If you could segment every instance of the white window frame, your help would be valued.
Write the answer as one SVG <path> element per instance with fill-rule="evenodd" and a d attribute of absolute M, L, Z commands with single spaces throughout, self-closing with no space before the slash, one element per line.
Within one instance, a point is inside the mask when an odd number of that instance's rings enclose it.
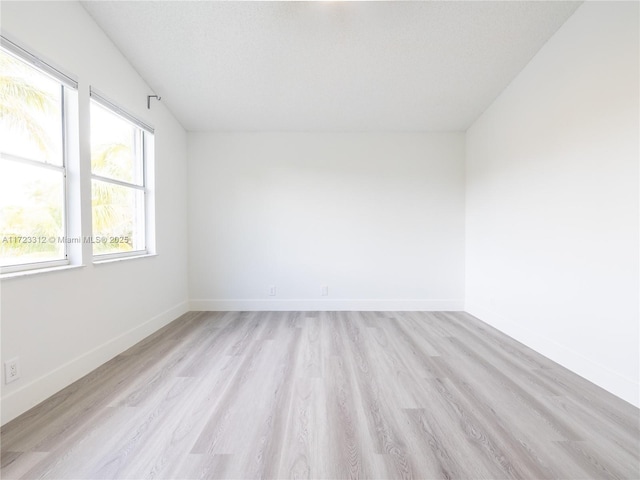
<path fill-rule="evenodd" d="M 0 152 L 1 161 L 11 161 L 40 168 L 58 171 L 62 176 L 63 185 L 62 226 L 63 230 L 62 234 L 63 238 L 67 238 L 69 233 L 69 192 L 67 176 L 69 137 L 69 116 L 71 109 L 68 99 L 70 90 L 74 91 L 77 96 L 78 84 L 76 78 L 62 71 L 48 62 L 25 49 L 6 36 L 0 35 L 0 46 L 7 52 L 33 68 L 50 77 L 61 85 L 61 119 L 62 153 L 61 165 L 54 165 L 23 157 Z M 47 269 L 70 265 L 68 246 L 67 242 L 63 242 L 64 258 L 34 262 L 28 262 L 4 266 L 0 266 L 0 274 L 7 274 L 25 271 Z"/>
<path fill-rule="evenodd" d="M 142 185 L 137 184 L 102 176 L 91 172 L 91 179 L 140 191 L 143 195 L 143 205 L 139 207 L 138 215 L 142 217 L 143 227 L 138 234 L 145 248 L 126 252 L 118 252 L 97 254 L 92 251 L 94 263 L 130 257 L 138 257 L 154 253 L 152 239 L 155 238 L 150 186 L 153 181 L 152 175 L 153 165 L 153 148 L 154 128 L 129 113 L 94 88 L 90 86 L 90 99 L 110 112 L 136 127 L 140 134 L 139 140 L 142 165 Z"/>

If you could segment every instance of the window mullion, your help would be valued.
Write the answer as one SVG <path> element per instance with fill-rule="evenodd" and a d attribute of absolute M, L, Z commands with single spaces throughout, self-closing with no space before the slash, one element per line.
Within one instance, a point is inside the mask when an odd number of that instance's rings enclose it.
<path fill-rule="evenodd" d="M 64 165 L 61 166 L 30 159 L 23 157 L 10 154 L 2 152 L 0 152 L 0 158 L 4 160 L 16 162 L 25 164 L 41 168 L 58 171 L 64 174 L 65 173 L 65 169 Z"/>
<path fill-rule="evenodd" d="M 124 187 L 131 188 L 144 191 L 145 188 L 144 185 L 138 185 L 106 177 L 101 176 L 96 174 L 92 174 L 92 179 L 121 186 Z"/>

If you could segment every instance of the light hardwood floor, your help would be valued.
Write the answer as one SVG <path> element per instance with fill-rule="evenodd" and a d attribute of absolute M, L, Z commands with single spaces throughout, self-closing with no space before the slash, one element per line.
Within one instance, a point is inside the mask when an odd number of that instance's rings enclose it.
<path fill-rule="evenodd" d="M 239 312 L 235 313 L 189 313 L 2 428 L 2 478 L 108 479 L 275 478 L 437 478 L 458 479 L 639 478 L 639 410 L 464 313 L 284 312 Z"/>

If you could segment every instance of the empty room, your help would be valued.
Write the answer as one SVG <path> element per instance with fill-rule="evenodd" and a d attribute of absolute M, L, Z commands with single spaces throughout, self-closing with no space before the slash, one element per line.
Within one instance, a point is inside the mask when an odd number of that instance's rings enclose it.
<path fill-rule="evenodd" d="M 634 1 L 114 1 L 2 1 L 0 5 L 0 415 L 1 478 L 12 479 L 640 479 L 640 3 Z"/>

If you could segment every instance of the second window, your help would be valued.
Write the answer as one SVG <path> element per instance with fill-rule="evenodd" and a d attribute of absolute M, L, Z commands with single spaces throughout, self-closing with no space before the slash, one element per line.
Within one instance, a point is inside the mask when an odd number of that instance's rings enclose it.
<path fill-rule="evenodd" d="M 137 255 L 148 253 L 146 234 L 146 210 L 147 184 L 146 179 L 148 143 L 153 139 L 151 132 L 134 123 L 114 109 L 110 107 L 109 103 L 92 92 L 91 107 L 91 162 L 92 184 L 92 204 L 93 254 L 105 259 L 122 256 Z"/>

